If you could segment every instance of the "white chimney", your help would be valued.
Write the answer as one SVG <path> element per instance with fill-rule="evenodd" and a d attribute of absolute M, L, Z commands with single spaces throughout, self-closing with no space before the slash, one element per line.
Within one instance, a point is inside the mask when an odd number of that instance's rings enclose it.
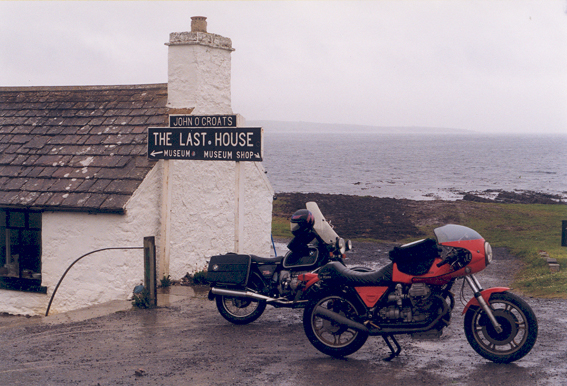
<path fill-rule="evenodd" d="M 168 45 L 168 107 L 176 109 L 194 109 L 192 114 L 200 115 L 223 114 L 232 114 L 231 101 L 231 52 L 233 51 L 231 39 L 207 32 L 207 26 L 206 17 L 196 16 L 191 18 L 191 32 L 181 32 L 171 33 Z"/>

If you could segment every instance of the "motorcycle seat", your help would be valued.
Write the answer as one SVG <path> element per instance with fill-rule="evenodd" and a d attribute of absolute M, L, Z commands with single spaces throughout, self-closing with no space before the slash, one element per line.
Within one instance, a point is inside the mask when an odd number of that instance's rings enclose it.
<path fill-rule="evenodd" d="M 280 264 L 284 257 L 282 254 L 282 256 L 272 257 L 263 257 L 255 255 L 250 255 L 251 259 L 251 261 L 256 263 L 259 264 Z"/>
<path fill-rule="evenodd" d="M 392 277 L 393 263 L 390 263 L 379 270 L 368 272 L 360 272 L 352 270 L 337 262 L 331 262 L 324 266 L 318 273 L 319 277 L 325 280 L 330 280 L 342 284 L 349 284 L 355 286 L 387 286 L 391 283 Z"/>

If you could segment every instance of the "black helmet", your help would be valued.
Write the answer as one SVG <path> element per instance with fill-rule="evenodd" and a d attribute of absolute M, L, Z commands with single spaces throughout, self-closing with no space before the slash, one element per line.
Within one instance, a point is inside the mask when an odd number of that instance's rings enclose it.
<path fill-rule="evenodd" d="M 300 209 L 293 214 L 290 221 L 290 226 L 292 234 L 295 235 L 302 232 L 307 232 L 313 229 L 315 221 L 313 214 L 309 210 L 305 209 Z"/>

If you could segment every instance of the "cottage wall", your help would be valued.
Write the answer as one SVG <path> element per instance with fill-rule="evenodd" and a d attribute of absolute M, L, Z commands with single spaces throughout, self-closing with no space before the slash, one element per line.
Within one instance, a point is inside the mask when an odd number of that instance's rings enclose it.
<path fill-rule="evenodd" d="M 169 275 L 176 280 L 188 273 L 204 269 L 211 255 L 235 251 L 236 188 L 236 177 L 235 162 L 207 161 L 177 161 L 174 163 L 173 184 L 171 238 Z M 271 245 L 271 220 L 273 191 L 260 163 L 243 162 L 245 183 L 244 200 L 243 233 L 241 237 L 241 250 L 246 253 L 269 256 Z"/>
<path fill-rule="evenodd" d="M 43 315 L 57 283 L 69 265 L 82 255 L 97 249 L 113 247 L 143 246 L 143 237 L 157 235 L 159 227 L 159 197 L 161 190 L 161 173 L 157 165 L 148 175 L 127 204 L 125 215 L 113 214 L 90 214 L 78 212 L 44 212 L 42 216 L 42 285 L 48 288 L 47 294 L 39 294 L 15 291 L 0 290 L 0 308 L 3 312 L 28 315 Z M 50 314 L 55 314 L 117 299 L 125 300 L 131 295 L 134 286 L 141 283 L 143 279 L 143 250 L 120 250 L 95 253 L 86 257 L 73 266 L 63 281 L 52 303 Z"/>

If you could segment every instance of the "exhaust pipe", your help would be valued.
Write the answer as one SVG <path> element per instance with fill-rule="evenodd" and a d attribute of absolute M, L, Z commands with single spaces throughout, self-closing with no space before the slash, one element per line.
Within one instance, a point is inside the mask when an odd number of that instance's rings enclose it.
<path fill-rule="evenodd" d="M 274 298 L 249 291 L 243 290 L 233 290 L 222 288 L 213 287 L 210 291 L 209 298 L 212 301 L 211 294 L 216 295 L 240 298 L 248 298 L 265 302 L 271 304 L 276 307 L 281 306 L 287 306 L 291 307 L 298 306 L 298 304 L 306 303 L 307 300 L 292 301 L 288 300 L 283 300 L 279 298 Z"/>
<path fill-rule="evenodd" d="M 225 296 L 234 297 L 251 298 L 257 300 L 262 300 L 268 302 L 276 300 L 267 296 L 248 291 L 242 290 L 232 290 L 221 288 L 214 287 L 210 290 L 214 295 L 218 295 Z"/>
<path fill-rule="evenodd" d="M 318 305 L 315 309 L 315 314 L 327 320 L 336 322 L 342 325 L 345 325 L 358 331 L 366 333 L 370 333 L 369 332 L 368 328 L 362 324 L 352 320 L 331 310 L 325 308 Z"/>

